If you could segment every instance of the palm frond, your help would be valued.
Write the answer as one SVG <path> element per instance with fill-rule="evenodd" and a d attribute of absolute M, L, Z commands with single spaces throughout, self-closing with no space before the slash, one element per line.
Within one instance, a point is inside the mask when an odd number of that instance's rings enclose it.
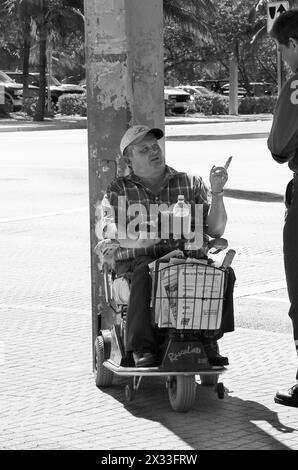
<path fill-rule="evenodd" d="M 210 32 L 208 28 L 208 22 L 215 9 L 214 0 L 184 0 L 183 2 L 176 0 L 164 0 L 163 4 L 164 6 L 164 15 L 166 20 L 175 22 L 180 28 L 191 32 L 198 37 L 202 39 L 204 37 L 210 37 Z"/>

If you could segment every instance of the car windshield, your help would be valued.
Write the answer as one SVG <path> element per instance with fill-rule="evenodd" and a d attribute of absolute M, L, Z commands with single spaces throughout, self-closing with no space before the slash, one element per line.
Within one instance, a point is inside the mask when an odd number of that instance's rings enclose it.
<path fill-rule="evenodd" d="M 208 94 L 209 94 L 208 88 L 207 90 L 205 87 L 203 87 L 197 86 L 199 87 L 195 87 L 195 88 L 199 93 L 207 95 Z"/>
<path fill-rule="evenodd" d="M 30 83 L 35 86 L 40 86 L 39 81 L 39 74 L 31 74 L 29 75 L 30 81 Z M 61 86 L 61 84 L 55 77 L 51 76 L 50 85 L 55 86 Z M 49 78 L 48 74 L 47 77 L 47 83 L 49 79 Z"/>
<path fill-rule="evenodd" d="M 8 75 L 1 71 L 0 72 L 0 82 L 5 83 L 10 82 L 10 83 L 15 81 L 11 79 Z"/>

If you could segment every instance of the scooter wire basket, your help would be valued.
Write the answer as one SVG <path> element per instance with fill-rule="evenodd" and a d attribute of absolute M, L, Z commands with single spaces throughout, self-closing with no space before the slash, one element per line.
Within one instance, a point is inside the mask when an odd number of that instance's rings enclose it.
<path fill-rule="evenodd" d="M 220 328 L 224 298 L 225 284 L 225 270 L 214 267 L 203 262 L 177 262 L 170 262 L 161 260 L 157 260 L 153 274 L 152 305 L 154 321 L 159 328 L 173 328 L 179 330 L 216 330 Z"/>

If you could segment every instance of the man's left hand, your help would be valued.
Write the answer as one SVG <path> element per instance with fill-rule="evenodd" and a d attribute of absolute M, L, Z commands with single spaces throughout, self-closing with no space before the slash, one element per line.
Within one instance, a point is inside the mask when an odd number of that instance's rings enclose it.
<path fill-rule="evenodd" d="M 217 193 L 222 192 L 225 185 L 228 179 L 228 174 L 226 168 L 219 166 L 213 166 L 211 169 L 209 178 L 212 192 Z"/>

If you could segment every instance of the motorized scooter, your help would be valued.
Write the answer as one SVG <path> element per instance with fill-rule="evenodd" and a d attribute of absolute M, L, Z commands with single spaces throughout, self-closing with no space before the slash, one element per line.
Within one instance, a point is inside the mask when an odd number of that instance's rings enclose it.
<path fill-rule="evenodd" d="M 227 369 L 227 367 L 210 365 L 202 340 L 202 335 L 218 329 L 220 325 L 229 267 L 235 254 L 235 250 L 229 250 L 221 264 L 210 257 L 227 248 L 227 241 L 221 238 L 209 241 L 209 249 L 207 258 L 194 260 L 181 257 L 181 253 L 173 252 L 164 259 L 157 260 L 152 271 L 152 320 L 155 326 L 158 340 L 158 365 L 153 367 L 135 367 L 132 353 L 125 353 L 126 318 L 129 295 L 129 281 L 122 277 L 117 277 L 109 262 L 118 244 L 105 243 L 98 249 L 102 257 L 102 268 L 106 301 L 116 314 L 116 320 L 111 329 L 100 329 L 94 343 L 94 374 L 96 386 L 102 388 L 111 386 L 114 376 L 132 377 L 132 383 L 125 386 L 125 396 L 127 403 L 133 400 L 139 388 L 143 377 L 164 377 L 170 403 L 173 410 L 179 412 L 186 412 L 193 407 L 196 397 L 196 376 L 200 376 L 202 386 L 213 386 L 219 398 L 224 399 L 225 389 L 219 378 Z"/>

